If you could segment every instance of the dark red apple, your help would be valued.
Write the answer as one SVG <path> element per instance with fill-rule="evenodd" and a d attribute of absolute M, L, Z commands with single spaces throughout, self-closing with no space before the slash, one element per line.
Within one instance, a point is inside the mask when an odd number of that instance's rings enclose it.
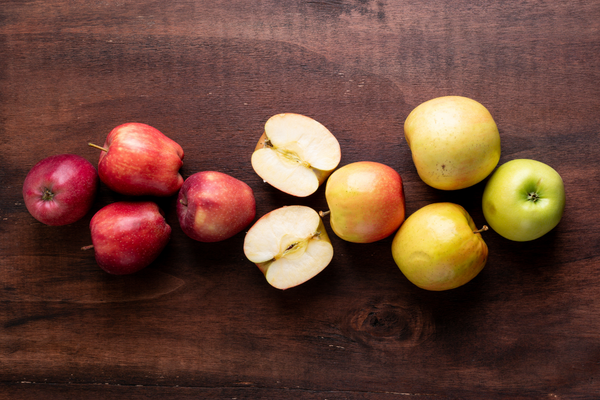
<path fill-rule="evenodd" d="M 252 222 L 255 216 L 255 200 L 252 189 L 244 182 L 224 173 L 212 171 L 202 171 L 194 174 L 186 179 L 178 195 L 177 212 L 180 225 L 184 233 L 194 240 L 205 242 L 215 242 L 227 239 L 237 234 Z"/>
<path fill-rule="evenodd" d="M 54 226 L 71 224 L 85 216 L 92 206 L 94 201 L 99 183 L 97 171 L 89 161 L 79 155 L 71 154 L 62 154 L 48 157 L 40 161 L 30 170 L 23 183 L 23 196 L 26 207 L 32 216 L 39 221 L 45 224 Z"/>
<path fill-rule="evenodd" d="M 90 143 L 90 146 L 98 148 L 102 150 L 99 160 L 98 169 L 100 180 L 112 190 L 125 195 L 140 196 L 144 195 L 163 196 L 169 196 L 174 194 L 180 189 L 184 180 L 179 171 L 183 163 L 184 153 L 180 145 L 155 128 L 141 123 L 126 123 L 115 128 L 109 133 L 103 147 L 97 146 Z"/>
<path fill-rule="evenodd" d="M 132 202 L 128 201 L 120 201 L 108 205 L 99 210 L 93 217 L 90 223 L 90 227 L 93 246 L 88 246 L 83 249 L 93 247 L 97 263 L 102 269 L 111 274 L 122 275 L 134 273 L 148 266 L 157 258 L 169 241 L 172 228 L 167 224 L 162 211 L 155 202 L 147 201 Z"/>

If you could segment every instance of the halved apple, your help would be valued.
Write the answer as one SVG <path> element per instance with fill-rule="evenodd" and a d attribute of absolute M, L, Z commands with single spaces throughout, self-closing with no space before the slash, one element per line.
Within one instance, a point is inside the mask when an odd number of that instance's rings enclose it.
<path fill-rule="evenodd" d="M 313 119 L 299 114 L 290 113 L 276 114 L 268 119 L 265 125 L 265 129 L 251 157 L 251 163 L 255 171 L 265 182 L 286 193 L 299 197 L 305 197 L 315 192 L 337 166 L 341 159 L 341 151 L 339 143 L 335 137 L 325 126 Z"/>
<path fill-rule="evenodd" d="M 308 281 L 322 271 L 331 261 L 333 257 L 333 248 L 320 216 L 316 211 L 309 207 L 303 206 L 284 206 L 270 212 L 259 219 L 247 232 L 244 243 L 244 252 L 247 258 L 258 266 L 265 276 L 268 283 L 279 289 L 287 289 Z"/>

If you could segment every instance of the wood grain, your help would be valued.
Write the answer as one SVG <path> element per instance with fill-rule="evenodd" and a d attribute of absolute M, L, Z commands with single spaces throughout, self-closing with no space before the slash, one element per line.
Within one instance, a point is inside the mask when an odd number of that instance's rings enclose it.
<path fill-rule="evenodd" d="M 535 398 L 594 399 L 600 392 L 600 218 L 595 208 L 600 194 L 599 155 L 600 95 L 600 1 L 543 2 L 397 1 L 139 1 L 7 1 L 0 10 L 0 397 L 15 399 L 109 398 L 366 399 L 516 399 Z M 99 270 L 91 253 L 79 250 L 91 241 L 87 224 L 96 210 L 123 197 L 102 186 L 93 210 L 84 219 L 65 227 L 46 227 L 29 216 L 21 195 L 22 182 L 34 163 L 51 154 L 78 153 L 96 164 L 99 154 L 86 143 L 101 142 L 114 126 L 135 120 L 155 126 L 184 147 L 184 177 L 202 170 L 220 170 L 248 183 L 256 195 L 258 217 L 282 205 L 301 204 L 326 211 L 324 187 L 308 198 L 292 198 L 263 183 L 250 166 L 250 156 L 269 116 L 281 112 L 298 112 L 315 118 L 333 132 L 342 146 L 342 165 L 361 160 L 381 161 L 399 171 L 404 181 L 408 214 L 433 201 L 451 201 L 464 205 L 479 226 L 484 220 L 480 203 L 484 183 L 453 193 L 428 188 L 417 176 L 403 134 L 403 120 L 420 102 L 451 93 L 480 100 L 493 114 L 502 135 L 502 163 L 515 158 L 532 158 L 550 164 L 564 177 L 568 209 L 555 231 L 531 243 L 512 243 L 489 231 L 484 234 L 491 256 L 483 272 L 466 286 L 437 294 L 416 288 L 403 277 L 391 258 L 391 238 L 363 246 L 344 242 L 330 232 L 335 254 L 332 263 L 312 281 L 284 292 L 271 288 L 242 252 L 244 232 L 224 242 L 205 244 L 188 239 L 178 227 L 174 198 L 158 199 L 174 232 L 166 249 L 150 267 L 130 277 L 112 277 Z"/>

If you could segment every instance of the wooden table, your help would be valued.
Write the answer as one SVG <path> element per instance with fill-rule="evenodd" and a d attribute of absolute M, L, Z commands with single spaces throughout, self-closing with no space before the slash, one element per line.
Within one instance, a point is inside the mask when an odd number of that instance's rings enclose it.
<path fill-rule="evenodd" d="M 600 1 L 559 2 L 332 0 L 310 1 L 177 0 L 171 1 L 3 1 L 0 11 L 0 399 L 405 399 L 592 399 L 600 397 L 600 173 L 598 168 L 600 116 Z M 568 202 L 562 222 L 551 233 L 533 242 L 512 243 L 490 230 L 483 235 L 491 253 L 484 271 L 464 287 L 444 292 L 430 292 L 417 288 L 404 278 L 391 257 L 391 237 L 375 243 L 358 245 L 342 241 L 329 230 L 335 252 L 333 262 L 313 280 L 285 292 L 272 288 L 243 252 L 244 232 L 220 243 L 193 242 L 179 229 L 174 198 L 158 200 L 174 230 L 167 248 L 151 266 L 133 276 L 115 277 L 100 271 L 91 253 L 79 250 L 90 242 L 89 221 L 96 210 L 123 197 L 102 186 L 93 210 L 79 222 L 63 227 L 47 227 L 30 217 L 20 191 L 27 172 L 38 161 L 52 154 L 77 153 L 96 164 L 100 153 L 86 143 L 103 141 L 112 128 L 130 120 L 151 124 L 182 145 L 185 151 L 184 177 L 203 170 L 223 171 L 251 185 L 257 199 L 257 218 L 279 206 L 297 204 L 327 210 L 323 187 L 308 198 L 293 198 L 262 182 L 250 166 L 250 156 L 268 118 L 279 112 L 294 112 L 311 116 L 329 128 L 342 144 L 342 165 L 365 159 L 388 164 L 403 176 L 408 214 L 431 202 L 452 201 L 465 206 L 478 225 L 485 223 L 480 203 L 484 183 L 453 193 L 428 188 L 418 177 L 402 130 L 405 117 L 422 101 L 449 94 L 471 97 L 486 105 L 497 122 L 502 140 L 502 163 L 517 158 L 533 158 L 553 166 L 564 178 Z"/>

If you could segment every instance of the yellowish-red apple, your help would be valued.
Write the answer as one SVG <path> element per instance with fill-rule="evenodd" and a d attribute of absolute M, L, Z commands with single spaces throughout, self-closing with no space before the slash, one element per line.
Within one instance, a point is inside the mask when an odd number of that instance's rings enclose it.
<path fill-rule="evenodd" d="M 349 242 L 366 243 L 378 241 L 394 233 L 405 219 L 405 201 L 402 178 L 397 171 L 387 165 L 375 162 L 363 161 L 346 165 L 333 172 L 327 181 L 325 194 L 330 214 L 330 224 L 333 231 L 341 238 Z"/>

